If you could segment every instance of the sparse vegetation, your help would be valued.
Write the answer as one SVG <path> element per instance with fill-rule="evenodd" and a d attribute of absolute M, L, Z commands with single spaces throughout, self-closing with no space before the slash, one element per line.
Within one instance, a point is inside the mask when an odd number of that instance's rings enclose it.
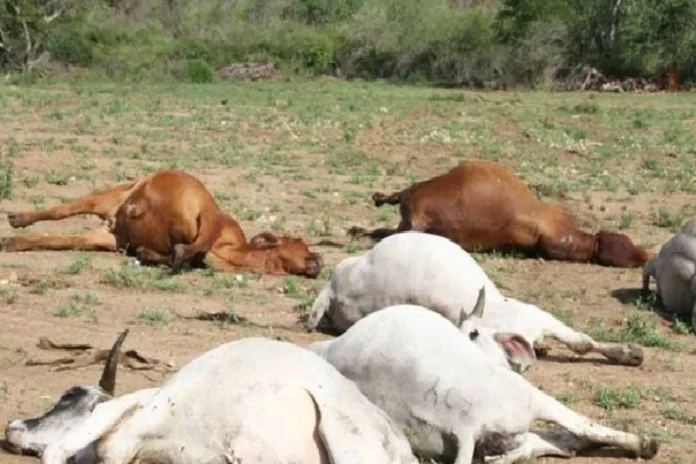
<path fill-rule="evenodd" d="M 26 86 L 0 85 L 1 160 L 14 162 L 10 198 L 0 199 L 1 211 L 43 208 L 166 166 L 189 170 L 206 182 L 223 209 L 238 219 L 248 236 L 264 230 L 301 236 L 312 242 L 324 237 L 342 244 L 344 248 L 316 247 L 326 262 L 319 279 L 201 270 L 172 275 L 168 270 L 135 265 L 134 260 L 110 253 L 54 251 L 0 254 L 0 313 L 10 330 L 2 331 L 10 362 L 14 348 L 31 349 L 40 336 L 106 345 L 114 333 L 132 324 L 138 335 L 128 339 L 128 349 L 148 351 L 156 346 L 179 366 L 183 357 L 243 336 L 269 336 L 305 344 L 320 334 L 304 334 L 297 324 L 340 259 L 368 250 L 370 242 L 345 237 L 348 226 L 389 226 L 398 223 L 398 206 L 373 207 L 371 193 L 396 191 L 472 157 L 496 159 L 510 166 L 544 198 L 570 207 L 590 229 L 620 229 L 649 248 L 665 241 L 680 223 L 693 215 L 693 151 L 696 143 L 689 125 L 694 113 L 693 94 L 596 94 L 529 92 L 476 92 L 359 81 L 350 83 L 329 78 L 226 84 L 217 78 L 203 86 L 133 79 L 125 86 L 89 75 L 82 78 L 57 76 Z M 641 284 L 640 269 L 623 270 L 528 259 L 517 253 L 474 253 L 477 260 L 506 294 L 537 304 L 570 325 L 602 340 L 641 344 L 645 350 L 644 368 L 620 367 L 594 362 L 601 356 L 570 363 L 562 359 L 570 352 L 550 339 L 550 357 L 523 374 L 534 383 L 572 407 L 613 425 L 634 424 L 671 441 L 670 456 L 691 463 L 690 434 L 696 411 L 688 385 L 694 369 L 696 342 L 688 321 L 663 316 L 656 296 L 636 297 Z M 54 233 L 80 234 L 100 222 L 87 216 L 14 230 L 0 214 L 0 236 Z M 12 389 L 0 404 L 0 419 L 12 417 L 31 407 L 26 393 Z M 212 323 L 188 318 L 200 312 L 224 314 Z M 114 47 L 115 74 L 126 47 Z M 7 370 L 7 384 L 17 381 L 17 367 Z M 177 70 L 188 82 L 187 56 Z M 612 294 L 616 290 L 628 291 L 627 299 Z M 47 384 L 41 395 L 55 392 Z"/>

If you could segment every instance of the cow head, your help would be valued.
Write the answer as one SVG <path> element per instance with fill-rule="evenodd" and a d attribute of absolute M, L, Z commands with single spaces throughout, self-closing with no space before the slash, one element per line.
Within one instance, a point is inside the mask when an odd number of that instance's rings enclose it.
<path fill-rule="evenodd" d="M 593 260 L 599 264 L 605 266 L 628 268 L 637 267 L 642 265 L 650 259 L 652 254 L 647 250 L 635 246 L 631 239 L 626 234 L 604 231 L 599 231 L 596 235 L 596 249 Z"/>
<path fill-rule="evenodd" d="M 267 254 L 266 266 L 273 268 L 266 270 L 278 273 L 284 273 L 303 276 L 311 278 L 316 278 L 319 274 L 323 266 L 323 260 L 320 254 L 310 251 L 308 247 L 301 238 L 294 238 L 288 235 L 276 236 L 269 232 L 263 232 L 250 239 L 249 244 L 250 248 L 258 250 L 265 250 Z"/>
<path fill-rule="evenodd" d="M 40 457 L 47 445 L 57 440 L 66 432 L 87 419 L 98 404 L 113 398 L 115 389 L 116 374 L 120 349 L 129 331 L 127 328 L 119 335 L 110 352 L 98 385 L 74 386 L 65 391 L 57 403 L 48 411 L 40 417 L 11 421 L 5 428 L 5 439 L 2 443 L 2 447 L 7 451 L 16 454 L 26 454 Z"/>
<path fill-rule="evenodd" d="M 462 308 L 458 325 L 460 331 L 472 341 L 493 363 L 510 368 L 517 372 L 522 372 L 536 362 L 536 356 L 532 345 L 520 334 L 509 332 L 498 332 L 488 327 L 484 327 L 481 321 L 485 307 L 485 286 L 481 287 L 473 310 L 469 314 Z"/>

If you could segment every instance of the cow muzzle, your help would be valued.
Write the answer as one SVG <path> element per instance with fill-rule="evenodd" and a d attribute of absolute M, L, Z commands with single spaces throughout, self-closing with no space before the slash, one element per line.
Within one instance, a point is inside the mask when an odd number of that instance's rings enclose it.
<path fill-rule="evenodd" d="M 306 260 L 306 266 L 305 275 L 310 278 L 316 278 L 320 273 L 322 269 L 324 264 L 323 259 L 319 253 L 312 252 Z"/>
<path fill-rule="evenodd" d="M 31 454 L 31 450 L 25 450 L 23 446 L 24 442 L 24 434 L 27 430 L 25 425 L 20 422 L 15 421 L 8 424 L 5 429 L 5 439 L 0 442 L 0 447 L 9 453 L 18 455 L 25 454 Z"/>

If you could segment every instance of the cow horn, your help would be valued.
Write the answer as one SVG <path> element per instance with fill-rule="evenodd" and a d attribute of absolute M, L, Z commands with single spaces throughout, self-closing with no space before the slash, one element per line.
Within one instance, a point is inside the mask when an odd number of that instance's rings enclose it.
<path fill-rule="evenodd" d="M 471 313 L 470 316 L 475 316 L 479 318 L 482 318 L 485 305 L 485 284 L 479 291 L 478 295 L 477 300 Z"/>
<path fill-rule="evenodd" d="M 122 332 L 120 333 L 111 349 L 107 360 L 98 386 L 109 395 L 114 396 L 117 370 L 118 366 L 119 354 L 122 345 L 129 331 L 128 327 Z"/>

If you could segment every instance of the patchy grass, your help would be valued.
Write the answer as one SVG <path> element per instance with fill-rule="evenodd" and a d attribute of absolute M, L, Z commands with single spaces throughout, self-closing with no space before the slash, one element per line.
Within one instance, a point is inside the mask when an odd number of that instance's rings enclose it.
<path fill-rule="evenodd" d="M 440 173 L 468 158 L 497 160 L 512 168 L 545 201 L 561 204 L 573 212 L 586 230 L 619 229 L 641 245 L 657 248 L 694 213 L 696 135 L 692 131 L 696 95 L 515 92 L 476 92 L 325 79 L 195 85 L 136 82 L 124 84 L 73 78 L 21 87 L 0 86 L 0 211 L 39 210 L 163 168 L 185 169 L 204 181 L 222 209 L 236 218 L 249 238 L 260 231 L 292 234 L 313 242 L 326 238 L 345 245 L 341 248 L 316 247 L 327 264 L 317 281 L 291 276 L 261 276 L 248 272 L 226 273 L 203 269 L 172 276 L 167 270 L 141 267 L 118 254 L 83 252 L 0 253 L 0 282 L 13 271 L 22 279 L 0 286 L 0 312 L 8 329 L 2 331 L 2 344 L 32 351 L 39 337 L 82 339 L 108 347 L 115 333 L 132 324 L 137 327 L 126 342 L 130 347 L 183 363 L 214 346 L 244 336 L 265 336 L 304 344 L 325 336 L 304 333 L 298 322 L 339 260 L 370 248 L 370 242 L 349 239 L 344 232 L 351 226 L 390 226 L 399 223 L 399 206 L 374 207 L 370 198 L 375 191 L 390 192 Z M 637 368 L 599 364 L 593 356 L 577 362 L 543 361 L 524 374 L 533 383 L 585 415 L 668 440 L 658 462 L 691 462 L 696 450 L 690 440 L 696 409 L 690 385 L 696 380 L 696 341 L 687 321 L 659 316 L 657 298 L 616 297 L 618 291 L 634 295 L 641 284 L 641 271 L 527 259 L 516 253 L 471 253 L 505 294 L 539 305 L 569 325 L 600 340 L 641 344 L 646 352 L 644 366 Z M 0 404 L 0 421 L 42 408 L 76 374 L 31 372 L 19 361 L 3 372 L 3 382 L 33 386 L 25 391 L 12 389 Z M 0 219 L 0 235 L 43 233 L 79 234 L 99 223 L 92 217 L 76 217 L 15 230 Z M 125 370 L 119 372 L 119 391 L 143 387 L 143 377 Z M 200 311 L 227 315 L 220 325 L 188 318 Z M 621 464 L 622 459 L 577 457 L 573 464 Z M 563 347 L 553 346 L 551 353 L 568 353 Z"/>

